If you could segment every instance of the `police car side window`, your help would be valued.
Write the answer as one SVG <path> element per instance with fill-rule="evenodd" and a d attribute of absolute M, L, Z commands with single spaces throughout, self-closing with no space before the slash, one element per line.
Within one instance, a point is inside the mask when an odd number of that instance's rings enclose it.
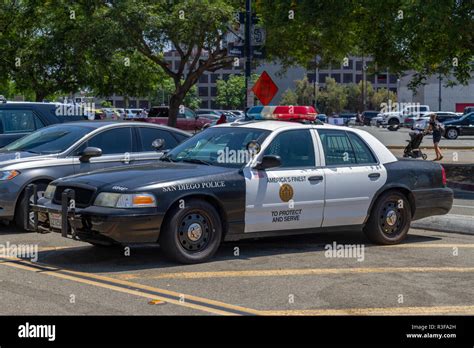
<path fill-rule="evenodd" d="M 291 131 L 286 131 L 276 136 L 264 152 L 264 155 L 273 155 L 280 156 L 282 164 L 279 168 L 298 167 L 315 167 L 315 158 L 313 141 L 309 130 L 293 130 Z"/>
<path fill-rule="evenodd" d="M 345 131 L 333 130 L 324 130 L 318 129 L 318 131 L 323 147 L 326 163 L 326 165 L 343 165 L 354 164 L 356 163 L 356 159 L 354 151 L 347 135 Z"/>
<path fill-rule="evenodd" d="M 351 143 L 355 153 L 356 161 L 359 164 L 373 164 L 378 163 L 374 156 L 372 152 L 362 139 L 357 135 L 351 132 L 347 132 Z"/>

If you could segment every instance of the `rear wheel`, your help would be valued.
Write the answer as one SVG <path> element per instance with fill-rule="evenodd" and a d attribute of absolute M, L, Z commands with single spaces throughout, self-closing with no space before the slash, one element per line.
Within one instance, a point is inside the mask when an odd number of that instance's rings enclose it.
<path fill-rule="evenodd" d="M 15 223 L 19 228 L 24 229 L 25 226 L 26 214 L 25 204 L 27 200 L 31 203 L 33 203 L 33 196 L 32 194 L 26 197 L 26 191 L 23 191 L 22 195 L 18 201 L 15 211 L 15 215 L 14 217 Z M 43 183 L 36 183 L 37 187 L 37 197 L 42 198 L 46 189 L 49 184 L 41 182 Z M 33 227 L 33 218 L 34 214 L 30 211 L 28 218 L 28 225 L 31 230 Z"/>
<path fill-rule="evenodd" d="M 210 203 L 201 200 L 193 199 L 186 203 L 184 208 L 175 207 L 170 211 L 161 231 L 159 239 L 159 244 L 165 255 L 175 261 L 188 264 L 204 262 L 212 257 L 217 250 L 220 244 L 222 236 L 222 227 L 221 220 L 217 211 Z"/>
<path fill-rule="evenodd" d="M 372 209 L 368 222 L 364 228 L 364 232 L 371 241 L 377 244 L 381 244 L 385 245 L 396 244 L 402 241 L 406 236 L 410 227 L 411 219 L 411 207 L 406 197 L 401 192 L 395 191 L 388 191 L 380 196 L 375 203 Z"/>
<path fill-rule="evenodd" d="M 450 128 L 446 130 L 445 137 L 448 139 L 452 140 L 456 139 L 459 135 L 459 133 L 457 129 L 453 128 Z"/>

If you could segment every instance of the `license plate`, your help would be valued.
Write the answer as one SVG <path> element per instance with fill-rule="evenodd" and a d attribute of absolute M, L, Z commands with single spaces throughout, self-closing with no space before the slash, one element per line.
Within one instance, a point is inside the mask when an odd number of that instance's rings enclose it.
<path fill-rule="evenodd" d="M 58 213 L 49 213 L 49 217 L 50 227 L 58 229 L 61 229 L 62 227 L 62 215 Z"/>

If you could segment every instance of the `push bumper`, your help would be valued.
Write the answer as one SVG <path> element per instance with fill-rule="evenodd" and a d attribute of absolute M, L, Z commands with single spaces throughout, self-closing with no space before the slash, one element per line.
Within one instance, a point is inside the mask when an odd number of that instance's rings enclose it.
<path fill-rule="evenodd" d="M 449 188 L 440 188 L 436 189 L 416 190 L 412 191 L 414 196 L 416 209 L 414 215 L 413 220 L 417 220 L 423 218 L 435 215 L 442 215 L 446 214 L 451 210 L 453 203 L 453 197 L 454 199 L 453 191 Z"/>
<path fill-rule="evenodd" d="M 43 198 L 38 201 L 35 193 L 33 203 L 27 202 L 27 213 L 33 212 L 33 230 L 41 234 L 53 232 L 60 233 L 63 237 L 102 244 L 125 243 L 138 243 L 157 242 L 164 214 L 157 212 L 155 208 L 145 208 L 123 209 L 92 206 L 85 208 L 75 208 L 74 203 L 75 192 L 71 189 L 67 189 L 62 193 L 61 206 Z M 30 185 L 26 188 L 33 193 L 37 190 L 36 185 Z"/>

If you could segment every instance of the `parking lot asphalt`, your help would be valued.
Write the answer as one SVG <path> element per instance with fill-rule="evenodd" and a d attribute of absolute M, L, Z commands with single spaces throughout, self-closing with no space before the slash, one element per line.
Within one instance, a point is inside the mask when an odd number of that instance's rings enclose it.
<path fill-rule="evenodd" d="M 401 128 L 396 131 L 389 131 L 387 128 L 370 126 L 350 126 L 356 128 L 361 129 L 370 133 L 380 140 L 384 145 L 389 146 L 401 146 L 405 147 L 407 145 L 407 141 L 410 139 L 409 132 L 412 131 L 408 128 Z M 453 147 L 461 148 L 460 147 L 474 148 L 474 136 L 461 136 L 454 140 L 449 140 L 443 137 L 440 142 L 440 146 L 448 148 Z M 432 135 L 426 135 L 423 139 L 422 146 L 426 146 L 433 147 Z"/>
<path fill-rule="evenodd" d="M 0 230 L 0 246 L 38 245 L 39 253 L 37 262 L 9 257 L 0 259 L 0 313 L 4 315 L 30 314 L 59 315 L 103 314 L 108 315 L 354 315 L 474 314 L 474 299 L 472 285 L 474 270 L 474 236 L 470 235 L 416 229 L 412 228 L 407 239 L 401 245 L 377 246 L 369 243 L 362 233 L 343 232 L 231 242 L 223 244 L 214 259 L 207 263 L 194 265 L 180 265 L 165 260 L 159 246 L 105 247 L 93 247 L 86 243 L 65 239 L 56 234 L 42 235 L 22 232 L 10 226 L 2 226 Z M 474 203 L 471 196 L 458 195 L 455 202 L 456 213 L 470 214 Z M 328 247 L 341 246 L 356 246 L 353 253 L 329 253 Z"/>

